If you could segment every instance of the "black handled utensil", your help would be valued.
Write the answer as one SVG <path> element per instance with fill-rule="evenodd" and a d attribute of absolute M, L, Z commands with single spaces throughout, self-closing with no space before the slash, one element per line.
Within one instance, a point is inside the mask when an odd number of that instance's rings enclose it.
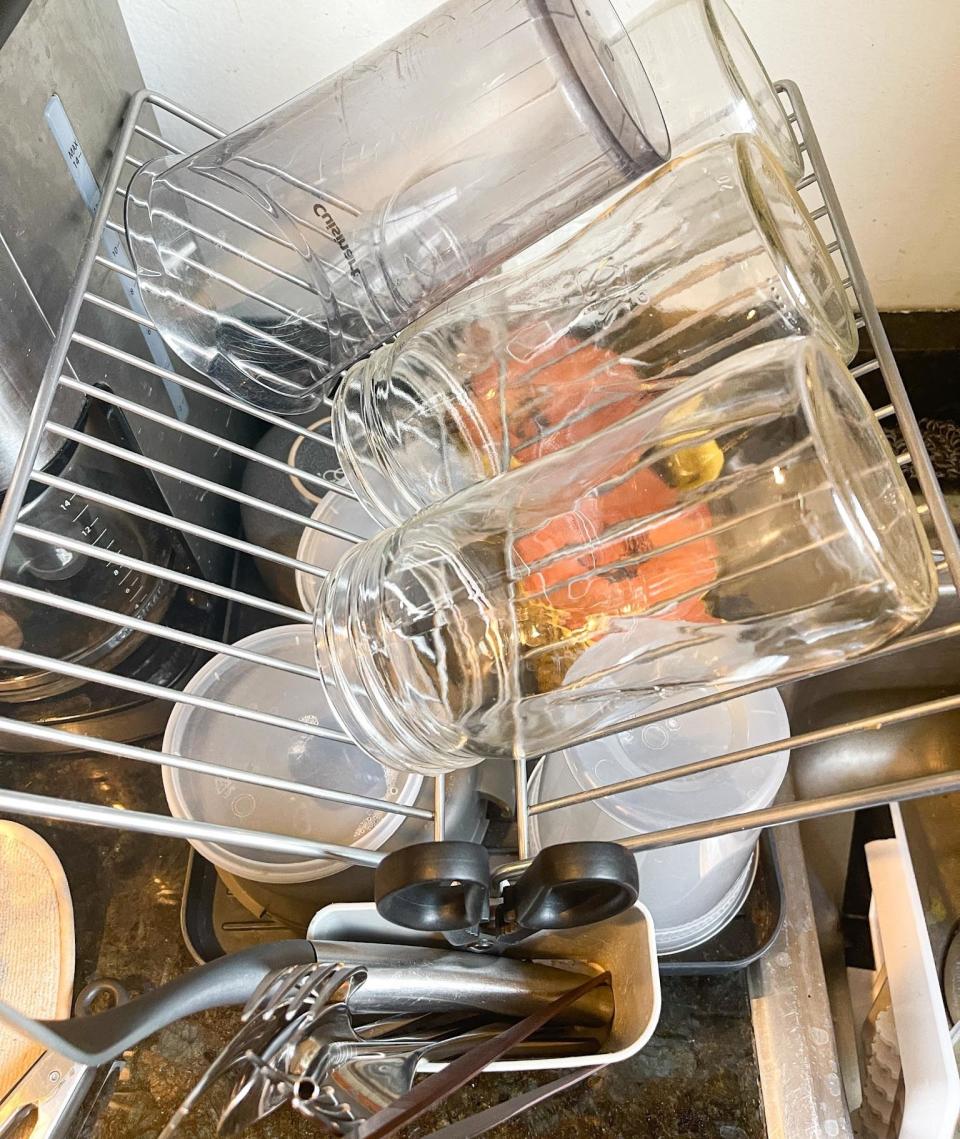
<path fill-rule="evenodd" d="M 623 912 L 636 902 L 640 890 L 635 857 L 615 842 L 576 842 L 551 846 L 540 852 L 521 876 L 495 893 L 486 849 L 478 843 L 443 841 L 411 845 L 388 855 L 376 869 L 375 896 L 378 911 L 385 919 L 406 928 L 429 932 L 442 932 L 454 945 L 487 948 L 520 940 L 539 930 L 568 929 L 601 921 Z"/>

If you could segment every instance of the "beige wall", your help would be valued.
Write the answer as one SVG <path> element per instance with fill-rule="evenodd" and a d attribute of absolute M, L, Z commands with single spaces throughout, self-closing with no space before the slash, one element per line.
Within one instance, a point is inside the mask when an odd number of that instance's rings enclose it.
<path fill-rule="evenodd" d="M 885 308 L 960 307 L 960 0 L 730 0 L 775 78 L 787 75 L 802 84 L 878 301 Z M 435 0 L 120 0 L 147 83 L 226 127 L 237 126 L 322 78 L 433 8 Z"/>

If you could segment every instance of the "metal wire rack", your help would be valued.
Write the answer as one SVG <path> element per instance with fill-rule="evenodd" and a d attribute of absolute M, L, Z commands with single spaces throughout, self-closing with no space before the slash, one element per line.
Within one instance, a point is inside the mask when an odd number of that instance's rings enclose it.
<path fill-rule="evenodd" d="M 99 207 L 87 240 L 0 517 L 0 564 L 5 564 L 14 537 L 57 546 L 114 567 L 177 585 L 290 622 L 310 622 L 309 614 L 258 594 L 98 546 L 93 539 L 71 539 L 28 524 L 20 516 L 31 482 L 140 518 L 235 554 L 251 554 L 301 573 L 323 575 L 314 566 L 238 538 L 226 520 L 222 529 L 200 524 L 35 468 L 43 439 L 71 441 L 197 493 L 268 513 L 291 523 L 356 541 L 352 536 L 143 452 L 83 434 L 50 417 L 58 390 L 64 388 L 122 411 L 131 421 L 148 421 L 197 446 L 265 465 L 329 492 L 352 495 L 336 482 L 267 457 L 218 432 L 158 410 L 160 399 L 139 401 L 127 398 L 82 377 L 94 375 L 105 358 L 190 396 L 192 406 L 215 404 L 329 446 L 324 436 L 246 404 L 158 362 L 78 331 L 78 321 L 89 306 L 157 334 L 144 313 L 104 297 L 103 283 L 111 273 L 135 280 L 128 261 L 100 254 L 103 235 L 124 235 L 121 209 L 129 174 L 150 156 L 131 149 L 179 153 L 152 125 L 158 111 L 209 140 L 225 133 L 159 95 L 143 91 L 133 97 L 121 129 Z M 805 154 L 808 171 L 798 185 L 831 251 L 840 262 L 871 357 L 853 370 L 856 377 L 879 373 L 890 401 L 875 413 L 882 419 L 895 416 L 909 451 L 898 461 L 912 464 L 939 548 L 944 589 L 960 590 L 960 545 L 805 106 L 797 85 L 785 81 L 777 87 Z M 0 811 L 242 847 L 305 859 L 331 857 L 375 867 L 382 854 L 309 839 L 198 822 L 0 789 Z M 858 732 L 960 708 L 960 695 L 916 704 L 586 792 L 528 806 L 525 765 L 516 764 L 517 859 L 497 869 L 501 881 L 519 872 L 529 860 L 529 822 L 533 815 L 782 750 L 793 751 Z M 49 749 L 84 749 L 155 765 L 167 765 L 273 789 L 429 820 L 436 838 L 444 837 L 444 778 L 436 777 L 433 809 L 331 791 L 181 756 L 2 717 L 1 732 L 42 741 Z M 624 844 L 635 851 L 960 789 L 960 772 L 948 772 L 822 797 L 782 803 L 763 810 L 638 835 Z M 93 681 L 172 704 L 184 703 L 302 734 L 345 740 L 338 732 L 16 648 L 0 646 L 0 664 L 47 671 L 81 681 Z M 50 590 L 41 590 L 1 577 L 0 593 L 26 602 L 241 659 L 255 666 L 315 678 L 312 669 L 134 615 L 127 616 Z M 856 663 L 922 647 L 960 634 L 960 623 L 902 637 Z M 670 708 L 672 717 L 769 687 L 769 678 Z M 656 723 L 663 713 L 642 714 L 620 730 Z M 813 671 L 789 678 L 793 681 L 816 675 Z"/>

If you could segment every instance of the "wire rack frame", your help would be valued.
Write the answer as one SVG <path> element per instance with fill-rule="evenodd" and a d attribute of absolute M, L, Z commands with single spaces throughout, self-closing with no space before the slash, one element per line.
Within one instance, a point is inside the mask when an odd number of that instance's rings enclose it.
<path fill-rule="evenodd" d="M 84 306 L 93 306 L 144 328 L 155 328 L 147 316 L 101 295 L 91 283 L 98 272 L 133 278 L 133 271 L 100 255 L 101 238 L 109 230 L 125 237 L 119 213 L 129 175 L 148 157 L 130 150 L 145 145 L 166 154 L 181 152 L 145 123 L 159 110 L 211 139 L 223 137 L 222 131 L 156 93 L 141 91 L 131 98 L 105 182 L 102 201 L 91 226 L 0 515 L 0 566 L 15 536 L 60 547 L 293 622 L 310 622 L 310 615 L 266 597 L 32 527 L 19 519 L 30 481 L 141 517 L 240 554 L 253 554 L 295 571 L 322 575 L 318 568 L 215 529 L 165 514 L 34 468 L 43 438 L 74 442 L 207 494 L 354 542 L 355 536 L 204 478 L 178 465 L 80 433 L 50 418 L 56 395 L 61 386 L 210 446 L 270 467 L 326 491 L 354 497 L 341 484 L 262 455 L 234 441 L 87 382 L 79 358 L 107 357 L 155 379 L 329 447 L 331 441 L 313 431 L 252 407 L 208 385 L 77 331 Z M 807 171 L 798 184 L 852 294 L 863 339 L 872 349 L 872 357 L 853 370 L 856 377 L 880 373 L 890 401 L 875 412 L 880 419 L 896 417 L 908 450 L 897 461 L 912 463 L 942 558 L 940 569 L 945 588 L 960 590 L 960 544 L 867 282 L 799 88 L 786 80 L 777 86 L 806 157 Z M 330 857 L 374 867 L 382 854 L 317 840 L 204 823 L 1 789 L 0 810 L 14 814 L 109 827 L 210 843 L 225 843 L 301 859 Z M 904 707 L 654 774 L 530 806 L 527 802 L 525 764 L 516 764 L 517 860 L 498 867 L 501 881 L 520 871 L 529 861 L 529 821 L 534 815 L 786 749 L 793 751 L 858 732 L 960 708 L 960 695 Z M 436 839 L 444 836 L 445 779 L 436 777 L 432 809 L 332 791 L 142 747 L 90 737 L 0 716 L 3 734 L 35 739 L 66 751 L 79 748 L 141 762 L 185 769 L 268 788 L 430 821 Z M 822 797 L 779 804 L 766 809 L 648 833 L 622 841 L 635 851 L 960 789 L 960 772 L 948 772 Z M 342 733 L 19 649 L 0 646 L 0 662 L 107 685 L 172 704 L 182 703 L 289 731 L 349 742 Z M 0 594 L 244 660 L 253 665 L 319 680 L 310 668 L 1 578 Z M 901 637 L 855 663 L 928 646 L 960 633 L 960 623 Z M 770 678 L 670 707 L 672 717 L 769 687 Z M 649 712 L 617 729 L 635 729 L 663 718 L 663 712 Z M 832 669 L 821 669 L 790 675 L 791 683 Z M 259 236 L 283 244 L 283 240 L 251 226 Z"/>

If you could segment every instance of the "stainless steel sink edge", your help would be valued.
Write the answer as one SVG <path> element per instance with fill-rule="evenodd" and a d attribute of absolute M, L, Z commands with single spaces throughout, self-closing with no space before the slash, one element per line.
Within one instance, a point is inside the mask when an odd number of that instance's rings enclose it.
<path fill-rule="evenodd" d="M 749 968 L 748 981 L 757 1058 L 767 1133 L 770 1139 L 800 1139 L 852 1137 L 854 1133 L 843 1091 L 832 1016 L 800 834 L 796 824 L 778 828 L 772 833 L 783 876 L 784 923 L 778 938 L 767 954 Z"/>

